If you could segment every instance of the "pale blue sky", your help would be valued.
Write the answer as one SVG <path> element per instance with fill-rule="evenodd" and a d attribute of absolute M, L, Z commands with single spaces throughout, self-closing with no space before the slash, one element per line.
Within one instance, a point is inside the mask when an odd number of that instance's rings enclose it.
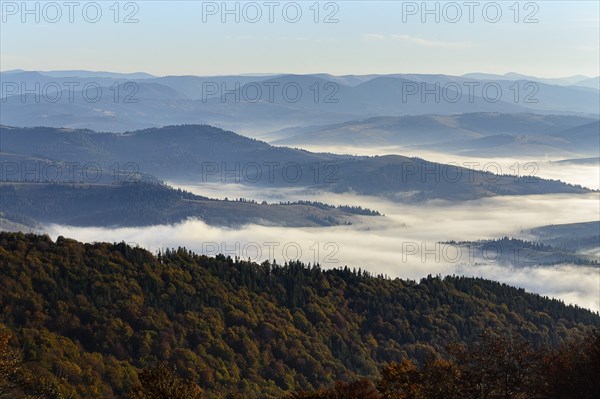
<path fill-rule="evenodd" d="M 524 9 L 526 1 L 519 2 L 519 23 L 514 22 L 514 1 L 498 1 L 503 17 L 495 24 L 483 19 L 483 6 L 493 2 L 481 1 L 474 11 L 474 23 L 468 21 L 468 10 L 463 1 L 457 1 L 463 16 L 457 23 L 446 22 L 443 12 L 444 2 L 440 2 L 440 22 L 436 23 L 432 14 L 423 24 L 420 13 L 403 17 L 403 9 L 410 11 L 411 2 L 391 1 L 336 1 L 338 23 L 321 23 L 326 14 L 335 10 L 331 5 L 325 11 L 326 1 L 320 2 L 320 23 L 314 23 L 313 1 L 299 1 L 303 13 L 298 24 L 283 20 L 282 8 L 291 2 L 279 1 L 274 13 L 275 23 L 268 23 L 268 6 L 258 0 L 263 16 L 258 23 L 247 23 L 242 16 L 239 24 L 229 15 L 227 23 L 221 23 L 220 14 L 207 16 L 203 23 L 203 9 L 212 2 L 190 1 L 137 1 L 136 24 L 114 23 L 113 1 L 99 2 L 103 14 L 98 23 L 85 22 L 81 8 L 90 2 L 80 1 L 74 12 L 74 23 L 69 23 L 68 8 L 59 0 L 63 17 L 56 23 L 47 22 L 55 16 L 53 8 L 42 9 L 45 2 L 39 2 L 40 22 L 36 24 L 33 13 L 22 23 L 21 2 L 2 1 L 1 44 L 0 70 L 20 69 L 32 70 L 85 69 L 125 72 L 143 71 L 158 75 L 210 75 L 252 73 L 310 73 L 325 72 L 335 74 L 405 73 L 432 73 L 461 74 L 471 72 L 505 73 L 511 71 L 543 77 L 559 77 L 579 74 L 599 76 L 600 1 L 538 1 Z M 120 2 L 119 21 L 135 8 L 124 9 L 127 2 Z M 522 23 L 526 15 L 536 11 L 537 23 Z M 454 18 L 456 9 L 446 8 L 446 19 Z M 488 6 L 488 18 L 494 18 L 494 6 Z M 294 6 L 288 6 L 288 16 L 294 18 Z M 254 9 L 247 8 L 249 18 L 254 17 Z M 88 16 L 94 17 L 94 8 L 90 6 Z M 422 8 L 420 0 L 411 4 Z M 428 2 L 428 7 L 435 8 L 435 2 Z M 29 7 L 35 7 L 35 2 L 29 2 Z M 221 1 L 214 3 L 221 8 Z"/>

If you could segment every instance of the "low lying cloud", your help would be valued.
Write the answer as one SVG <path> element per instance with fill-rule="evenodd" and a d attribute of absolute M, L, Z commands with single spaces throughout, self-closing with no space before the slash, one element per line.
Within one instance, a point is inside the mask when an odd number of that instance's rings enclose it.
<path fill-rule="evenodd" d="M 580 195 L 553 195 L 491 198 L 464 202 L 434 201 L 423 204 L 400 204 L 374 197 L 317 193 L 299 189 L 294 191 L 272 190 L 235 185 L 202 184 L 182 186 L 201 195 L 235 198 L 239 196 L 269 201 L 309 199 L 335 204 L 361 205 L 384 212 L 384 217 L 358 217 L 357 223 L 347 226 L 303 228 L 290 228 L 253 225 L 231 228 L 210 226 L 199 220 L 190 220 L 174 225 L 164 225 L 140 228 L 78 228 L 70 226 L 52 225 L 46 226 L 46 231 L 54 238 L 61 235 L 87 242 L 100 241 L 122 241 L 141 246 L 155 252 L 161 249 L 183 246 L 196 252 L 211 255 L 222 253 L 259 262 L 275 259 L 279 263 L 298 258 L 306 262 L 319 263 L 326 269 L 346 265 L 393 277 L 418 279 L 429 274 L 458 274 L 483 277 L 503 282 L 596 310 L 600 309 L 600 268 L 567 265 L 517 268 L 506 267 L 489 264 L 473 266 L 455 258 L 452 252 L 440 252 L 439 242 L 453 240 L 473 240 L 495 238 L 505 235 L 519 236 L 522 230 L 542 225 L 580 222 L 598 220 L 598 194 Z"/>

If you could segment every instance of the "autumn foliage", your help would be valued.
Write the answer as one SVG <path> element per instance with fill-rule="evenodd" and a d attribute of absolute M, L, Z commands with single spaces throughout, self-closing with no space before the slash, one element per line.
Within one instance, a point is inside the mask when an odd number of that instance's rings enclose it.
<path fill-rule="evenodd" d="M 591 334 L 583 340 L 570 342 L 556 349 L 540 348 L 535 349 L 520 338 L 501 336 L 486 332 L 480 341 L 470 347 L 456 346 L 449 348 L 448 359 L 430 359 L 420 367 L 411 360 L 387 363 L 381 370 L 376 389 L 371 387 L 366 397 L 361 392 L 369 383 L 363 380 L 348 384 L 339 384 L 332 389 L 289 396 L 290 399 L 369 398 L 390 399 L 553 399 L 595 399 L 600 389 L 600 332 Z"/>
<path fill-rule="evenodd" d="M 59 236 L 55 241 L 46 236 L 0 232 L 0 327 L 2 348 L 0 398 L 39 398 L 100 399 L 204 397 L 208 399 L 276 399 L 294 393 L 297 398 L 350 398 L 405 397 L 449 398 L 458 397 L 517 398 L 534 392 L 560 392 L 553 397 L 567 397 L 563 392 L 576 392 L 578 399 L 588 396 L 598 353 L 587 349 L 589 333 L 600 326 L 599 314 L 489 280 L 454 276 L 429 276 L 418 281 L 386 278 L 348 267 L 324 270 L 318 265 L 293 261 L 281 264 L 273 260 L 259 264 L 225 256 L 206 257 L 182 248 L 165 250 L 156 254 L 121 243 L 85 244 Z M 480 334 L 487 329 L 496 334 L 483 339 Z"/>

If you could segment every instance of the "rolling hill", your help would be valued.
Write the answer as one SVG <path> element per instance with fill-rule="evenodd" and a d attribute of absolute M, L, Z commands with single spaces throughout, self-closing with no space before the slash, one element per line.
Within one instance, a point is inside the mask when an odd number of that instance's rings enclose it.
<path fill-rule="evenodd" d="M 356 220 L 354 215 L 374 215 L 379 213 L 348 207 L 338 208 L 324 204 L 306 202 L 279 204 L 256 203 L 250 200 L 216 200 L 203 197 L 155 183 L 137 182 L 116 184 L 55 184 L 33 183 L 0 183 L 0 216 L 14 223 L 25 223 L 33 228 L 39 223 L 78 226 L 127 227 L 178 223 L 190 218 L 199 219 L 210 225 L 229 226 L 237 226 L 248 224 L 274 225 L 289 227 L 308 227 L 350 224 Z M 11 228 L 11 224 L 7 223 L 2 228 L 7 230 Z"/>
<path fill-rule="evenodd" d="M 488 171 L 478 171 L 455 165 L 446 165 L 398 155 L 367 157 L 358 157 L 309 152 L 303 150 L 272 146 L 263 142 L 206 125 L 185 125 L 141 130 L 122 134 L 104 133 L 76 129 L 0 127 L 0 137 L 3 152 L 24 156 L 70 162 L 83 166 L 93 163 L 105 170 L 122 169 L 129 164 L 136 172 L 150 174 L 160 179 L 178 182 L 202 182 L 241 183 L 264 187 L 310 187 L 319 190 L 341 193 L 349 192 L 365 195 L 383 196 L 396 200 L 416 201 L 430 199 L 465 200 L 500 195 L 515 195 L 557 193 L 586 193 L 590 190 L 560 182 L 533 177 L 525 179 L 507 175 L 496 175 Z M 19 163 L 12 164 L 15 170 L 3 170 L 2 180 L 20 179 L 23 174 Z"/>
<path fill-rule="evenodd" d="M 475 156 L 498 156 L 527 155 L 531 156 L 562 155 L 568 156 L 597 154 L 600 149 L 600 125 L 597 119 L 576 116 L 558 115 L 483 113 L 471 113 L 456 115 L 429 115 L 394 117 L 377 117 L 359 121 L 353 121 L 324 126 L 290 128 L 267 135 L 272 144 L 297 146 L 316 145 L 351 145 L 363 147 L 410 146 L 417 149 L 428 150 Z"/>

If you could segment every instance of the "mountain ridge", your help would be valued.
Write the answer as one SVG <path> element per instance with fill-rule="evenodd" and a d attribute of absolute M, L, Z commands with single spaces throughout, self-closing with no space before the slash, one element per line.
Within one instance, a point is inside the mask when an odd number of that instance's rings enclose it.
<path fill-rule="evenodd" d="M 95 162 L 105 169 L 117 166 L 129 164 L 139 172 L 151 174 L 160 179 L 179 182 L 202 182 L 241 183 L 275 187 L 308 187 L 337 193 L 352 192 L 365 195 L 378 195 L 397 200 L 415 201 L 430 199 L 466 200 L 491 196 L 552 193 L 585 193 L 591 190 L 561 182 L 533 177 L 524 179 L 508 175 L 495 175 L 487 171 L 479 171 L 454 165 L 446 165 L 398 155 L 377 156 L 371 157 L 313 153 L 304 150 L 272 146 L 266 143 L 207 125 L 183 125 L 142 130 L 125 134 L 97 133 L 49 128 L 0 128 L 0 136 L 3 151 L 31 157 L 40 157 L 85 165 Z M 3 168 L 0 178 L 6 180 L 7 170 Z"/>

